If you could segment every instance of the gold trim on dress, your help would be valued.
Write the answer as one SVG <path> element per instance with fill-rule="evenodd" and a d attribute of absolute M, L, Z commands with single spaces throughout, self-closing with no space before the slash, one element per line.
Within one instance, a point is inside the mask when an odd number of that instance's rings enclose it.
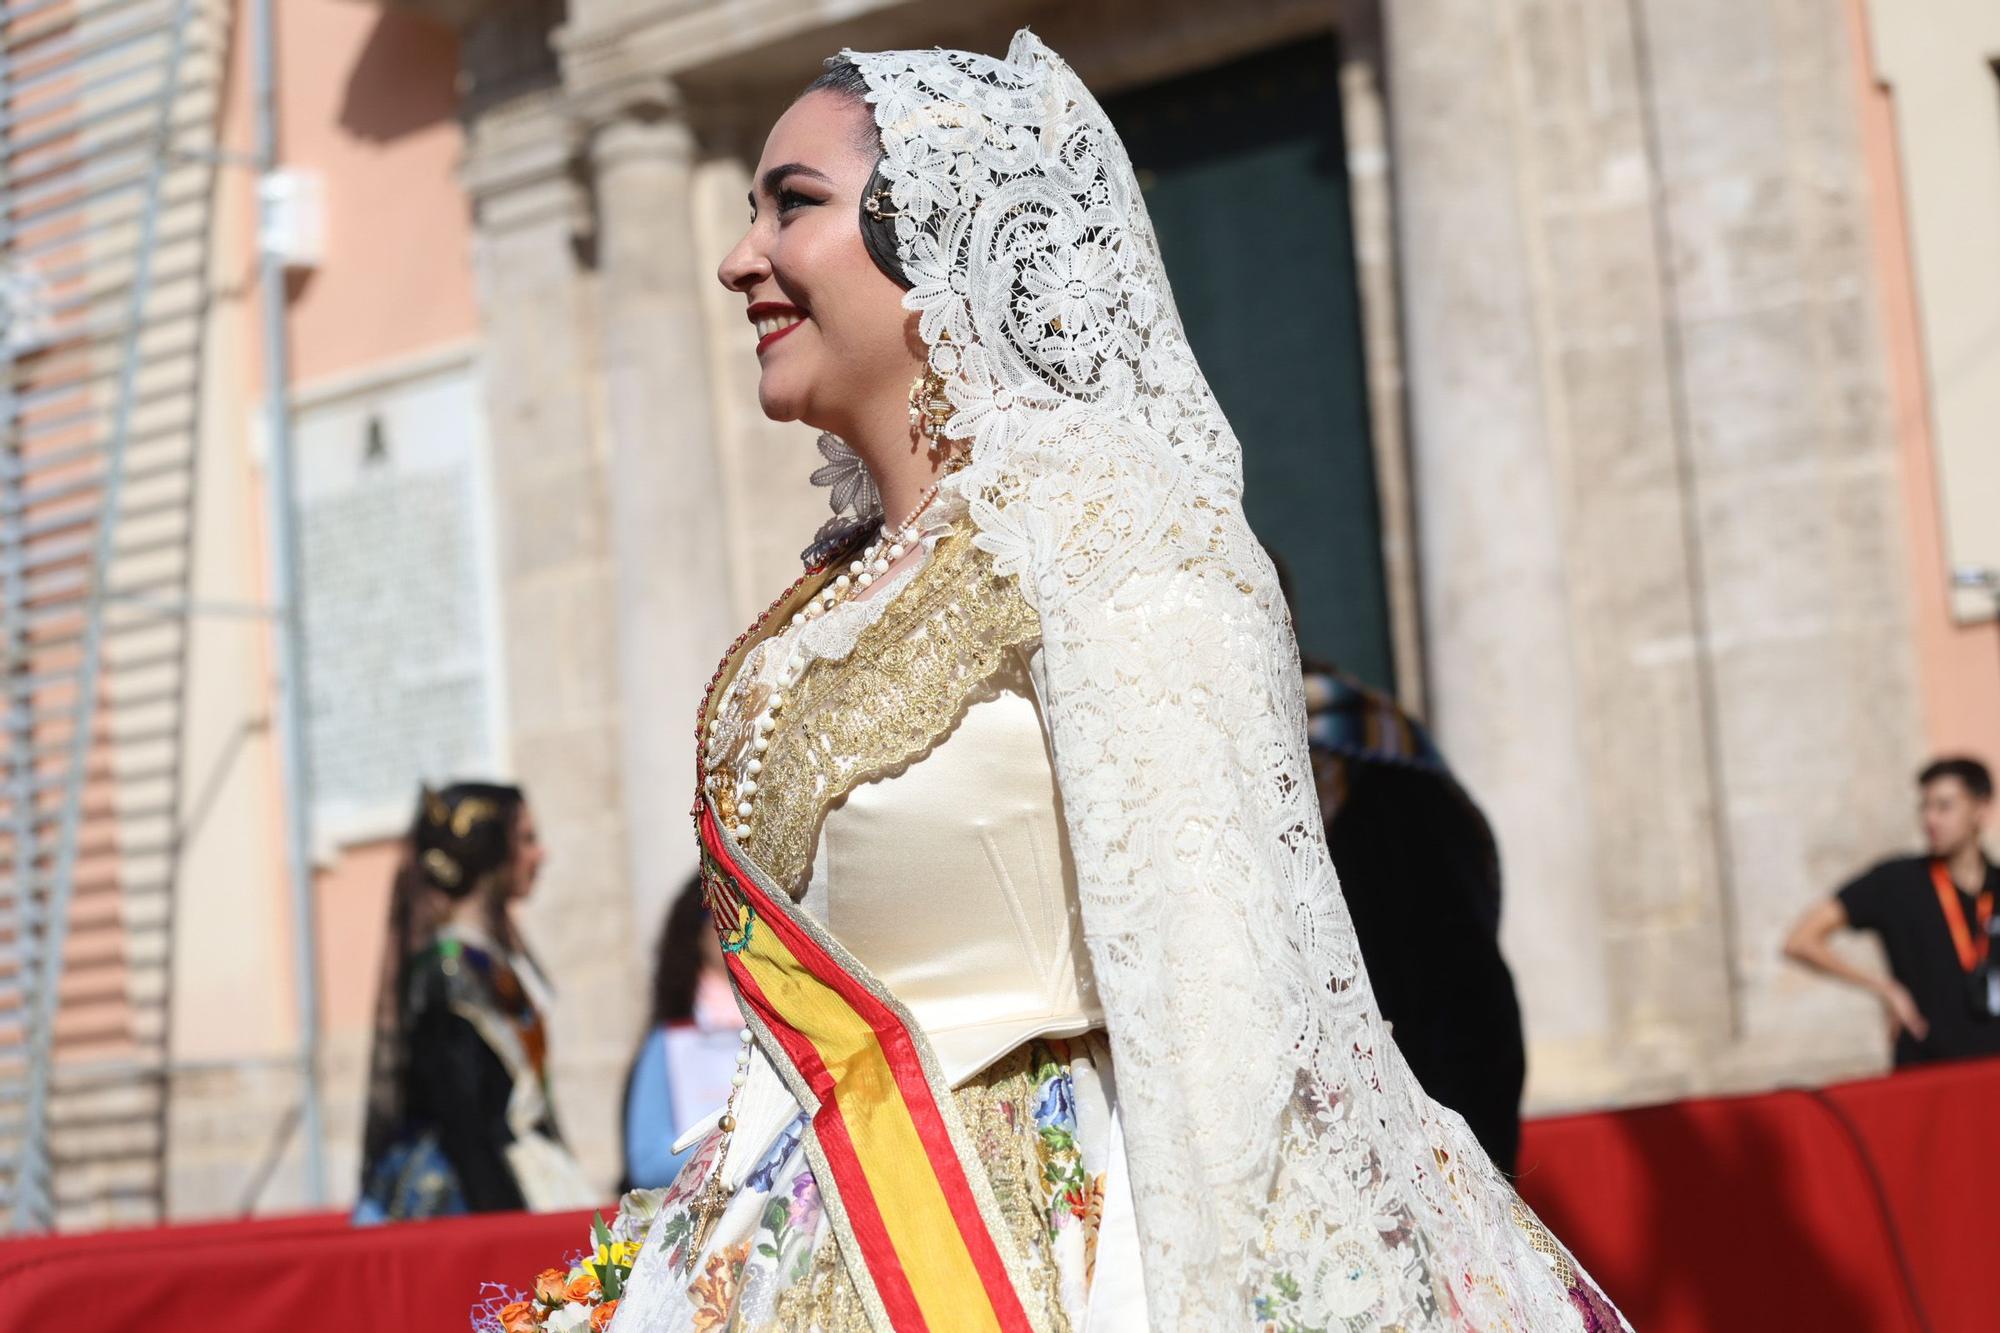
<path fill-rule="evenodd" d="M 749 843 L 760 868 L 795 897 L 809 871 L 824 811 L 861 782 L 919 758 L 953 729 L 968 703 L 1002 666 L 1006 654 L 1039 638 L 1039 620 L 1012 578 L 994 573 L 991 557 L 962 532 L 942 537 L 928 559 L 844 658 L 815 661 L 789 693 L 785 716 L 771 735 L 759 781 L 757 826 Z"/>

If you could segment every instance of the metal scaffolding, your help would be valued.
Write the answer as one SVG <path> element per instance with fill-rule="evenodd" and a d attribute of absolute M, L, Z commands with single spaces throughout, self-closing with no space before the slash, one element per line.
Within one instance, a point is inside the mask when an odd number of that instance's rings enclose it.
<path fill-rule="evenodd" d="M 173 891 L 181 836 L 182 737 L 200 376 L 228 6 L 216 0 L 18 0 L 0 7 L 0 493 L 0 1125 L 0 1228 L 23 1230 L 153 1220 L 165 1215 Z"/>

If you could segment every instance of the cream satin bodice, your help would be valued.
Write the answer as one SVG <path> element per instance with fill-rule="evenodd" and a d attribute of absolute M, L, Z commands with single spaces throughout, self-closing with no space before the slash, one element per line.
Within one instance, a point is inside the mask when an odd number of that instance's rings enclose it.
<path fill-rule="evenodd" d="M 1026 661 L 1014 650 L 949 733 L 915 761 L 858 784 L 825 813 L 802 904 L 911 1011 L 937 1051 L 948 1081 L 957 1084 L 1030 1037 L 1076 1035 L 1103 1025 L 1077 910 L 1075 879 L 1045 733 Z"/>
<path fill-rule="evenodd" d="M 839 602 L 831 612 L 792 616 L 783 629 L 747 648 L 707 728 L 711 796 L 752 860 L 913 1014 L 954 1086 L 1032 1036 L 1072 1036 L 1103 1026 L 1081 925 L 1076 879 L 1035 676 L 1040 624 L 1012 580 L 995 573 L 988 557 L 942 519 L 925 537 L 927 558 L 868 597 Z M 754 825 L 741 813 L 754 803 Z"/>

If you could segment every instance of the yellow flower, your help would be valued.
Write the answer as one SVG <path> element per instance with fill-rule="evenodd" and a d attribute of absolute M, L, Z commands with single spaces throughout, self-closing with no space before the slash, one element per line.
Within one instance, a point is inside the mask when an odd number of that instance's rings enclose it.
<path fill-rule="evenodd" d="M 615 1265 L 629 1268 L 634 1264 L 642 1248 L 642 1242 L 634 1241 L 615 1242 L 608 1247 L 601 1245 L 597 1247 L 592 1261 L 594 1265 L 601 1268 Z"/>

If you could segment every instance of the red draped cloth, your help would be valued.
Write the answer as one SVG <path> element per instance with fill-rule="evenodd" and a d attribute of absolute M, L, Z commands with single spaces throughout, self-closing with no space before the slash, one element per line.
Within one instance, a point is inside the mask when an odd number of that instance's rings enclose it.
<path fill-rule="evenodd" d="M 1791 1091 L 1531 1121 L 1524 1129 L 1520 1190 L 1643 1333 L 1700 1333 L 1808 1329 L 1818 1333 L 1925 1333 L 1956 1333 L 2000 1329 L 2000 1300 L 1990 1288 L 1990 1203 L 2000 1191 L 2000 1167 L 1989 1126 L 2000 1107 L 2000 1059 L 1919 1070 L 1814 1092 Z M 578 1254 L 587 1238 L 588 1214 L 537 1216 L 509 1214 L 352 1230 L 341 1217 L 320 1216 L 0 1242 L 0 1330 L 58 1328 L 67 1333 L 262 1333 L 421 1333 L 464 1330 L 482 1280 L 525 1286 L 538 1271 Z"/>
<path fill-rule="evenodd" d="M 1821 1090 L 1784 1092 L 1539 1120 L 1525 1125 L 1519 1189 L 1642 1333 L 1732 1333 L 1736 1330 L 1809 1329 L 1823 1333 L 1987 1333 L 2000 1327 L 2000 1297 L 1988 1279 L 1995 1236 L 1989 1220 L 2000 1177 L 1991 1124 L 2000 1106 L 2000 1059 L 1924 1068 Z"/>
<path fill-rule="evenodd" d="M 499 1214 L 356 1229 L 340 1214 L 0 1242 L 0 1330 L 62 1329 L 64 1333 L 456 1333 L 464 1333 L 482 1281 L 503 1280 L 525 1287 L 537 1272 L 580 1253 L 589 1235 L 589 1212 L 557 1215 Z"/>

